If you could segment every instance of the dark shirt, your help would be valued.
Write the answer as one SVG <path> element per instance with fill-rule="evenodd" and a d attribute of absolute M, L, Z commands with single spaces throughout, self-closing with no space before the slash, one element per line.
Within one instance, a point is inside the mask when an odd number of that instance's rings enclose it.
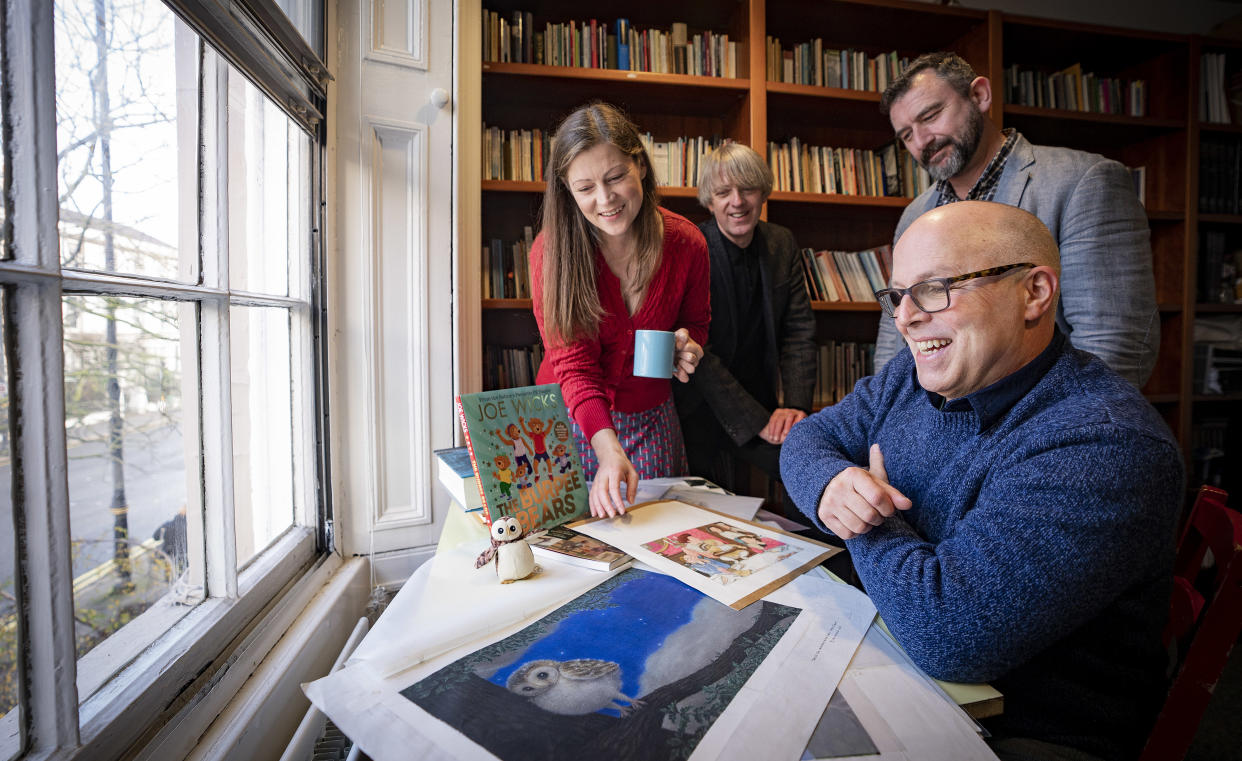
<path fill-rule="evenodd" d="M 951 183 L 947 180 L 938 181 L 936 188 L 938 194 L 937 207 L 962 200 L 972 200 L 991 201 L 994 196 L 1006 162 L 1016 143 L 1018 134 L 1014 128 L 1006 128 L 1002 132 L 1006 139 L 997 153 L 989 163 L 964 199 L 958 197 Z"/>
<path fill-rule="evenodd" d="M 989 386 L 957 399 L 949 400 L 934 392 L 926 391 L 930 400 L 937 408 L 947 412 L 973 410 L 978 418 L 980 431 L 984 431 L 1009 410 L 1015 403 L 1026 395 L 1051 367 L 1063 349 L 1067 339 L 1059 328 L 1054 328 L 1054 334 L 1050 343 L 1038 356 L 1016 371 Z"/>
<path fill-rule="evenodd" d="M 757 228 L 747 249 L 740 248 L 725 236 L 721 236 L 733 275 L 733 297 L 737 314 L 741 317 L 738 328 L 740 332 L 733 361 L 728 368 L 740 385 L 760 403 L 772 410 L 776 407 L 775 393 L 763 361 L 765 354 L 765 315 L 760 253 L 767 249 Z"/>

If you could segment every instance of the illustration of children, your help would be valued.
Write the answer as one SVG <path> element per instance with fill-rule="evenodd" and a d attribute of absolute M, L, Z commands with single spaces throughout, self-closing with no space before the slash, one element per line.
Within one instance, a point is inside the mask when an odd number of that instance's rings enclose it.
<path fill-rule="evenodd" d="M 539 418 L 534 418 L 527 422 L 525 418 L 519 417 L 518 421 L 522 429 L 530 438 L 534 452 L 534 460 L 533 471 L 537 481 L 539 477 L 538 465 L 541 460 L 546 463 L 548 475 L 552 475 L 552 462 L 549 456 L 545 440 L 550 432 L 555 419 L 550 417 L 546 424 Z"/>
<path fill-rule="evenodd" d="M 706 531 L 732 543 L 744 545 L 754 554 L 762 553 L 768 549 L 767 542 L 760 536 L 752 532 L 722 522 L 708 525 L 704 527 Z"/>
<path fill-rule="evenodd" d="M 503 432 L 498 429 L 494 432 L 500 440 L 513 448 L 513 460 L 514 468 L 524 463 L 528 469 L 532 468 L 528 450 L 517 423 L 509 423 Z"/>
<path fill-rule="evenodd" d="M 494 478 L 498 481 L 502 496 L 508 499 L 511 489 L 514 476 L 510 466 L 509 458 L 505 455 L 501 454 L 496 456 L 493 461 L 497 469 L 492 474 Z"/>
<path fill-rule="evenodd" d="M 516 482 L 518 486 L 519 492 L 527 490 L 533 485 L 531 477 L 526 464 L 518 464 L 516 474 Z"/>
<path fill-rule="evenodd" d="M 691 545 L 698 551 L 718 560 L 726 561 L 734 566 L 750 557 L 753 553 L 744 546 L 730 542 L 724 542 L 712 539 L 698 539 L 693 541 Z"/>
<path fill-rule="evenodd" d="M 559 442 L 553 449 L 553 454 L 558 474 L 566 474 L 571 470 L 572 464 L 565 444 Z"/>

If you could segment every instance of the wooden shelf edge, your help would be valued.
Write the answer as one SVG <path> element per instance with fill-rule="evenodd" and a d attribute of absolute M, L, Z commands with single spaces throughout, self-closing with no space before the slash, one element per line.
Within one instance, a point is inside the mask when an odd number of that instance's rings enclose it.
<path fill-rule="evenodd" d="M 769 94 L 774 93 L 809 97 L 860 101 L 878 104 L 880 100 L 880 93 L 876 91 L 850 89 L 772 81 L 768 80 L 765 85 Z"/>
<path fill-rule="evenodd" d="M 521 310 L 530 311 L 532 308 L 532 300 L 529 298 L 516 299 L 512 298 L 485 298 L 481 300 L 482 309 L 487 310 Z"/>
<path fill-rule="evenodd" d="M 807 203 L 831 205 L 860 206 L 868 206 L 880 208 L 903 209 L 914 199 L 905 197 L 896 197 L 836 194 L 813 193 L 786 191 L 773 191 L 769 197 L 768 201 Z"/>
<path fill-rule="evenodd" d="M 620 82 L 632 82 L 701 88 L 705 87 L 743 91 L 749 90 L 750 82 L 748 78 L 730 78 L 593 68 L 543 65 L 539 64 L 483 62 L 482 69 L 484 75 L 493 74 Z"/>
<path fill-rule="evenodd" d="M 866 312 L 876 313 L 880 312 L 879 304 L 875 302 L 862 302 L 850 301 L 828 302 L 811 300 L 811 306 L 813 311 Z"/>
<path fill-rule="evenodd" d="M 1195 313 L 1242 313 L 1242 304 L 1238 303 L 1196 303 L 1195 308 Z"/>
<path fill-rule="evenodd" d="M 1225 224 L 1242 225 L 1242 214 L 1232 214 L 1206 213 L 1199 215 L 1199 221 L 1218 224 Z"/>
<path fill-rule="evenodd" d="M 1242 125 L 1207 122 L 1199 122 L 1201 132 L 1208 132 L 1224 134 L 1242 135 Z"/>
<path fill-rule="evenodd" d="M 1193 401 L 1197 403 L 1228 402 L 1237 402 L 1242 401 L 1242 393 L 1232 393 L 1228 394 L 1194 394 Z"/>
<path fill-rule="evenodd" d="M 482 191 L 525 193 L 535 193 L 542 194 L 545 189 L 545 181 L 539 181 L 485 180 L 481 180 L 481 187 Z M 675 186 L 658 186 L 660 196 L 667 197 L 697 198 L 697 187 Z"/>
<path fill-rule="evenodd" d="M 1150 222 L 1176 222 L 1183 221 L 1186 215 L 1183 211 L 1147 209 L 1146 212 Z"/>
<path fill-rule="evenodd" d="M 1187 128 L 1186 120 L 1151 117 L 1142 117 L 1117 114 L 1109 114 L 1017 105 L 1006 103 L 1003 107 L 1003 113 L 1007 116 L 1013 115 L 1072 121 L 1083 121 L 1114 125 L 1173 130 Z"/>

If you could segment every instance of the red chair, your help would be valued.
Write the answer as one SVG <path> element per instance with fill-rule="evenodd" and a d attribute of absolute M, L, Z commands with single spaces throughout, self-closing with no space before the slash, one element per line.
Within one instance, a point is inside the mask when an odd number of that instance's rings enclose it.
<path fill-rule="evenodd" d="M 1174 570 L 1175 584 L 1170 607 L 1170 620 L 1164 634 L 1166 645 L 1175 641 L 1188 644 L 1162 710 L 1141 756 L 1141 761 L 1169 761 L 1183 758 L 1189 747 L 1232 648 L 1242 632 L 1242 515 L 1226 506 L 1227 494 L 1219 489 L 1204 485 L 1200 490 L 1180 540 Z M 1215 559 L 1215 569 L 1204 584 L 1206 595 L 1196 586 L 1208 548 Z"/>

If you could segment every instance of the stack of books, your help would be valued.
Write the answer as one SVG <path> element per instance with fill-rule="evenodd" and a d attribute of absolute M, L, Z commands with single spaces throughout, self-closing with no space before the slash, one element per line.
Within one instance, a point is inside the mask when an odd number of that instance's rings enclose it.
<path fill-rule="evenodd" d="M 438 476 L 440 483 L 448 492 L 454 505 L 468 513 L 480 513 L 483 507 L 480 493 L 467 447 L 463 446 L 434 450 L 439 461 Z"/>

